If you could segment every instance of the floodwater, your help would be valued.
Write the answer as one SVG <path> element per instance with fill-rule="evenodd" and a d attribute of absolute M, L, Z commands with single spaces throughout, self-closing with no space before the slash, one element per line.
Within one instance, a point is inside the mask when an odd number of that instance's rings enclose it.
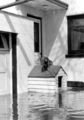
<path fill-rule="evenodd" d="M 11 96 L 7 95 L 6 96 L 4 95 L 0 96 L 0 120 L 84 120 L 84 93 L 83 89 L 82 91 L 76 91 L 68 90 L 64 92 L 62 91 L 58 92 L 60 93 L 50 94 L 38 93 L 32 92 L 24 93 L 18 96 L 17 98 L 11 99 Z"/>

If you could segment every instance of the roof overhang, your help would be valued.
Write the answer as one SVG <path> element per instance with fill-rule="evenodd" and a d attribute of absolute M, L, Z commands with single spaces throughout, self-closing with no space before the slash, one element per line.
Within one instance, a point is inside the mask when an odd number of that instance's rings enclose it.
<path fill-rule="evenodd" d="M 62 9 L 67 9 L 68 7 L 69 6 L 65 3 L 58 0 L 17 0 L 14 2 L 10 3 L 0 6 L 0 10 L 8 8 L 14 6 L 22 4 L 36 8 L 44 10 L 49 10 Z"/>
<path fill-rule="evenodd" d="M 67 9 L 68 7 L 69 6 L 65 3 L 58 0 L 32 0 L 30 1 L 25 3 L 25 5 L 29 6 L 43 10 L 49 10 L 62 9 Z"/>

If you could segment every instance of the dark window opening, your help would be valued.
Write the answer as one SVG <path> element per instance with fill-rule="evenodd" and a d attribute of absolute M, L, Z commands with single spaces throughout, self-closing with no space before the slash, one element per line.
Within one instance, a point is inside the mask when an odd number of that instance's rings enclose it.
<path fill-rule="evenodd" d="M 30 18 L 31 18 L 35 20 L 34 23 L 34 52 L 40 53 L 41 57 L 43 54 L 43 50 L 42 46 L 43 48 L 42 43 L 42 38 L 43 40 L 42 35 L 43 37 L 42 32 L 42 18 L 40 17 L 38 17 L 35 15 L 36 16 L 29 14 L 26 15 Z"/>
<path fill-rule="evenodd" d="M 39 23 L 34 22 L 34 50 L 35 52 L 39 52 Z"/>
<path fill-rule="evenodd" d="M 83 50 L 84 50 L 84 42 L 80 42 L 80 49 Z"/>
<path fill-rule="evenodd" d="M 9 34 L 7 33 L 0 33 L 0 49 L 5 50 L 9 50 Z"/>
<path fill-rule="evenodd" d="M 67 57 L 84 57 L 84 15 L 76 15 L 74 16 L 68 16 L 68 20 L 67 18 L 68 22 L 68 53 Z"/>
<path fill-rule="evenodd" d="M 59 88 L 62 87 L 62 76 L 59 76 L 58 79 L 58 86 Z"/>
<path fill-rule="evenodd" d="M 0 48 L 4 48 L 4 47 L 1 35 L 0 36 Z"/>

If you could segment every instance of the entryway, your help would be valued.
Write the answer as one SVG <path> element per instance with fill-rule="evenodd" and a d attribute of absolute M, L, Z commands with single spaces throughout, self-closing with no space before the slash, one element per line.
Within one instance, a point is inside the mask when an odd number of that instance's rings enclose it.
<path fill-rule="evenodd" d="M 58 76 L 58 88 L 61 88 L 62 86 L 62 76 Z"/>
<path fill-rule="evenodd" d="M 2 31 L 0 31 L 0 95 L 3 94 L 9 94 L 13 92 L 15 95 L 17 91 L 17 69 L 16 64 L 17 66 L 16 62 L 17 64 L 16 53 L 16 35 L 18 34 Z"/>

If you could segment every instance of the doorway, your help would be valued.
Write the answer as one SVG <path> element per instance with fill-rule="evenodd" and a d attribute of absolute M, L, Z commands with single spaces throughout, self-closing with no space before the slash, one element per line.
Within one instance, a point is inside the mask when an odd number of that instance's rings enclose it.
<path fill-rule="evenodd" d="M 10 94 L 11 91 L 13 93 L 11 94 L 16 94 L 17 90 L 17 59 L 15 58 L 17 58 L 16 54 L 17 56 L 16 51 L 16 38 L 17 34 L 16 33 L 12 33 L 4 31 L 0 31 L 0 94 Z M 12 88 L 10 92 L 10 83 L 11 81 L 11 85 L 13 89 Z"/>
<path fill-rule="evenodd" d="M 35 62 L 38 61 L 39 57 L 42 57 L 42 53 L 43 55 L 42 50 L 42 19 L 43 18 L 39 17 L 33 15 L 27 14 L 27 17 L 32 20 L 33 24 L 34 32 L 33 30 L 34 34 L 33 33 L 34 37 L 34 41 L 33 46 L 34 44 L 33 48 L 34 46 L 34 53 L 35 57 L 34 55 L 35 61 Z"/>
<path fill-rule="evenodd" d="M 62 86 L 62 76 L 58 76 L 58 87 L 61 88 Z"/>

